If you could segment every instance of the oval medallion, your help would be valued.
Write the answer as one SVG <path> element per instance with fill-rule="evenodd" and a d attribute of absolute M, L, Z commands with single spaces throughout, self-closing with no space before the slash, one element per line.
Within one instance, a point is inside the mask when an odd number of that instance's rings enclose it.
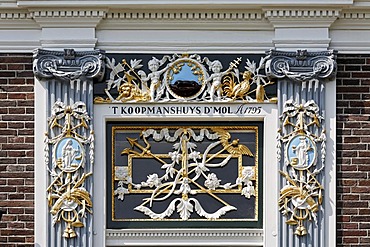
<path fill-rule="evenodd" d="M 166 82 L 166 86 L 171 95 L 176 98 L 192 99 L 198 96 L 204 89 L 205 84 L 204 81 L 204 68 L 200 63 L 195 60 L 187 58 L 182 58 L 175 61 L 166 72 L 165 77 Z"/>
<path fill-rule="evenodd" d="M 55 161 L 57 165 L 62 171 L 67 172 L 73 172 L 75 171 L 83 164 L 84 160 L 84 150 L 80 142 L 76 139 L 72 137 L 65 137 L 60 140 L 55 146 L 54 153 Z"/>
<path fill-rule="evenodd" d="M 304 135 L 298 135 L 296 136 L 295 136 L 289 141 L 287 151 L 287 157 L 291 166 L 298 170 L 303 170 L 308 168 L 312 166 L 316 161 L 317 152 L 316 149 L 316 145 L 313 140 L 309 137 Z"/>

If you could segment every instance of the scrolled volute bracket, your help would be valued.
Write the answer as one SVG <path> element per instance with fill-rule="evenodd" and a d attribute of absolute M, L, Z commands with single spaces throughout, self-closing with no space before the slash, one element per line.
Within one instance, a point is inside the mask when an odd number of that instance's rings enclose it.
<path fill-rule="evenodd" d="M 105 55 L 104 51 L 99 50 L 79 52 L 72 49 L 66 49 L 63 51 L 52 51 L 40 49 L 36 49 L 34 52 L 33 70 L 36 77 L 40 79 L 50 79 L 54 78 L 68 81 L 81 78 L 102 80 L 105 72 Z"/>
<path fill-rule="evenodd" d="M 270 59 L 266 63 L 266 75 L 270 78 L 276 78 L 280 79 L 285 77 L 293 81 L 298 82 L 302 82 L 314 79 L 329 79 L 336 75 L 336 70 L 336 51 L 331 50 L 322 52 L 309 52 L 305 50 L 298 50 L 295 52 L 287 52 L 281 51 L 271 50 L 266 54 L 270 55 Z"/>

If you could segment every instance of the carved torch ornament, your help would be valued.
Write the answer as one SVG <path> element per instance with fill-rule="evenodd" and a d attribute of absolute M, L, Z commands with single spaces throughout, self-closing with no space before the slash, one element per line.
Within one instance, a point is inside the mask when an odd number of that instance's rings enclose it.
<path fill-rule="evenodd" d="M 84 186 L 84 182 L 92 175 L 92 172 L 86 171 L 85 167 L 87 159 L 86 151 L 89 150 L 88 158 L 92 167 L 94 160 L 94 137 L 92 129 L 88 132 L 89 128 L 88 123 L 90 119 L 87 113 L 85 103 L 81 102 L 77 102 L 72 105 L 66 105 L 62 102 L 56 101 L 52 108 L 52 113 L 49 120 L 50 133 L 58 133 L 52 137 L 47 133 L 45 133 L 45 161 L 50 177 L 50 183 L 47 189 L 48 197 L 48 203 L 52 217 L 53 225 L 60 224 L 64 229 L 63 237 L 68 238 L 73 238 L 77 236 L 75 228 L 80 228 L 85 226 L 84 221 L 88 213 L 92 214 L 92 204 L 91 195 Z M 53 161 L 49 162 L 49 156 L 51 152 Z"/>
<path fill-rule="evenodd" d="M 326 139 L 325 130 L 322 126 L 323 117 L 319 115 L 319 106 L 312 100 L 302 104 L 298 104 L 292 100 L 287 100 L 284 106 L 283 113 L 280 117 L 282 122 L 282 129 L 279 129 L 278 138 L 278 158 L 281 159 L 281 148 L 283 145 L 284 154 L 283 154 L 286 171 L 280 171 L 281 175 L 285 178 L 286 184 L 280 191 L 279 205 L 281 213 L 287 217 L 287 224 L 295 227 L 295 234 L 299 236 L 303 236 L 307 234 L 307 220 L 314 220 L 317 224 L 317 215 L 320 210 L 320 206 L 323 201 L 323 187 L 321 183 L 321 173 L 324 168 L 326 151 L 326 147 L 325 143 Z"/>

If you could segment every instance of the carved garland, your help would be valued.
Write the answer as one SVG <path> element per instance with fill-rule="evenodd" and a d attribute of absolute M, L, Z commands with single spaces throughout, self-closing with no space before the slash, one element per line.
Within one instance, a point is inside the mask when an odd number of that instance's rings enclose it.
<path fill-rule="evenodd" d="M 45 145 L 45 163 L 48 169 L 51 180 L 47 189 L 48 195 L 48 202 L 52 216 L 53 225 L 58 223 L 64 225 L 64 232 L 63 237 L 68 238 L 73 238 L 77 236 L 75 228 L 84 227 L 83 219 L 87 217 L 87 213 L 92 213 L 92 203 L 91 196 L 84 186 L 85 181 L 92 175 L 92 171 L 86 171 L 85 167 L 87 156 L 92 167 L 94 160 L 94 137 L 92 129 L 88 135 L 80 134 L 89 129 L 88 124 L 90 118 L 87 113 L 85 103 L 81 102 L 77 102 L 72 105 L 66 105 L 62 102 L 56 101 L 52 108 L 52 113 L 49 122 L 50 132 L 54 132 L 56 128 L 62 132 L 54 137 L 52 137 L 46 132 Z M 49 163 L 50 150 L 52 155 L 51 166 Z M 87 149 L 89 153 L 86 155 Z"/>

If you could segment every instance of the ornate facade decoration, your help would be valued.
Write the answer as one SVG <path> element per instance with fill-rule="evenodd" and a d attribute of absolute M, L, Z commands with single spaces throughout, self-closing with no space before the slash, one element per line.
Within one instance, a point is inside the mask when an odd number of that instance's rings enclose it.
<path fill-rule="evenodd" d="M 48 204 L 50 212 L 47 221 L 48 232 L 46 234 L 47 241 L 53 246 L 91 246 L 92 240 L 92 209 L 93 205 L 91 191 L 93 183 L 92 172 L 94 161 L 94 137 L 92 129 L 93 123 L 89 115 L 93 106 L 93 82 L 103 79 L 105 68 L 105 55 L 101 50 L 87 51 L 76 51 L 72 49 L 64 49 L 64 51 L 53 51 L 38 49 L 34 51 L 33 71 L 37 79 L 43 83 L 44 91 L 45 108 L 47 112 L 52 111 L 48 120 L 49 129 L 44 140 L 45 164 L 48 172 L 47 181 L 48 187 L 46 187 Z"/>
<path fill-rule="evenodd" d="M 229 131 L 220 127 L 214 128 L 203 128 L 183 127 L 179 128 L 144 128 L 139 134 L 141 140 L 128 137 L 126 139 L 130 146 L 122 150 L 121 155 L 126 156 L 128 160 L 121 164 L 114 165 L 114 194 L 117 199 L 123 202 L 128 195 L 147 194 L 134 209 L 154 219 L 177 218 L 173 215 L 176 210 L 181 220 L 189 220 L 194 211 L 199 217 L 211 220 L 219 219 L 222 215 L 234 210 L 242 210 L 230 204 L 220 195 L 231 194 L 238 194 L 248 200 L 252 197 L 257 197 L 257 156 L 257 150 L 253 147 L 254 153 L 244 144 L 245 138 L 243 143 L 237 138 L 233 139 Z M 148 161 L 140 163 L 148 167 L 144 170 L 153 170 L 157 163 L 161 167 L 154 173 L 147 173 L 145 181 L 137 181 L 137 177 L 143 177 L 144 175 L 134 176 L 133 171 L 135 165 L 134 159 L 144 159 Z M 208 212 L 209 205 L 203 205 L 206 195 L 214 200 L 213 205 L 219 205 L 218 209 L 212 212 Z M 226 172 L 225 168 L 231 173 L 236 172 L 236 177 L 230 178 L 225 182 L 219 176 Z M 252 133 L 248 140 L 255 141 L 256 135 L 254 127 L 244 127 L 243 131 L 248 131 Z M 168 154 L 158 153 L 152 150 L 152 145 L 157 151 L 159 146 L 166 147 L 172 147 L 172 150 L 166 150 Z M 156 204 L 161 204 L 162 212 L 156 212 L 151 208 Z M 252 165 L 245 161 L 246 156 L 251 157 Z M 134 132 L 130 128 L 130 133 Z"/>
<path fill-rule="evenodd" d="M 279 152 L 283 146 L 284 153 L 284 163 L 287 171 L 280 171 L 281 175 L 286 179 L 286 184 L 280 191 L 279 205 L 281 213 L 289 219 L 285 222 L 290 225 L 296 226 L 295 234 L 299 236 L 307 235 L 307 231 L 304 222 L 306 220 L 313 220 L 317 223 L 317 213 L 323 200 L 323 192 L 324 188 L 321 181 L 321 173 L 324 168 L 326 152 L 325 140 L 326 142 L 325 130 L 322 126 L 323 122 L 323 117 L 319 115 L 319 108 L 315 102 L 311 100 L 303 104 L 299 104 L 291 100 L 285 102 L 283 113 L 281 117 L 283 124 L 279 132 L 278 139 L 279 143 L 278 148 Z M 281 154 L 277 155 L 280 159 Z"/>
<path fill-rule="evenodd" d="M 62 224 L 64 231 L 63 237 L 68 238 L 73 238 L 77 236 L 75 228 L 85 227 L 84 219 L 88 213 L 92 214 L 92 203 L 91 196 L 84 186 L 86 180 L 92 175 L 92 171 L 85 171 L 86 158 L 92 166 L 94 160 L 94 138 L 93 131 L 89 129 L 88 124 L 90 118 L 86 110 L 85 102 L 77 102 L 72 105 L 66 105 L 62 102 L 56 101 L 52 108 L 52 113 L 49 119 L 50 132 L 55 133 L 59 129 L 61 133 L 53 137 L 46 133 L 45 144 L 45 165 L 47 166 L 51 180 L 47 189 L 48 195 L 48 202 L 53 224 Z M 51 162 L 49 162 L 49 156 L 51 152 Z"/>
<path fill-rule="evenodd" d="M 64 52 L 43 50 L 37 48 L 34 52 L 33 70 L 36 77 L 49 79 L 54 78 L 66 81 L 85 78 L 90 79 L 95 78 L 99 80 L 104 76 L 105 67 L 104 64 L 105 55 L 99 50 L 82 52 L 78 52 L 72 49 L 65 49 Z"/>
<path fill-rule="evenodd" d="M 323 220 L 324 208 L 320 207 L 323 202 L 324 189 L 323 182 L 326 152 L 326 138 L 324 125 L 325 93 L 325 82 L 334 78 L 336 70 L 336 51 L 310 52 L 301 49 L 296 52 L 285 52 L 273 50 L 268 53 L 271 59 L 266 64 L 266 72 L 269 77 L 278 78 L 280 97 L 288 100 L 279 104 L 282 126 L 278 134 L 278 156 L 282 178 L 279 202 L 279 208 L 288 225 L 295 226 L 295 234 L 298 236 L 323 234 L 324 230 L 318 222 Z M 312 219 L 317 227 L 307 227 Z M 280 244 L 284 245 L 289 237 L 285 237 Z M 287 234 L 287 230 L 283 229 L 282 235 Z"/>
<path fill-rule="evenodd" d="M 275 82 L 267 80 L 265 73 L 265 64 L 268 57 L 262 58 L 258 65 L 253 61 L 246 60 L 242 73 L 238 70 L 242 62 L 242 58 L 236 58 L 230 62 L 229 67 L 225 68 L 219 60 L 210 60 L 209 58 L 198 55 L 178 55 L 176 54 L 171 56 L 164 56 L 161 58 L 153 57 L 148 63 L 148 71 L 145 71 L 141 59 L 131 59 L 129 62 L 123 59 L 122 63 L 116 63 L 115 58 L 111 59 L 107 58 L 107 68 L 111 71 L 106 86 L 105 93 L 108 97 L 96 97 L 93 102 L 98 103 L 142 102 L 198 102 L 203 101 L 214 102 L 228 102 L 238 100 L 245 102 L 267 102 L 276 100 L 276 98 L 268 98 L 265 92 L 265 88 Z"/>
<path fill-rule="evenodd" d="M 313 79 L 322 79 L 329 78 L 334 75 L 336 70 L 335 55 L 335 51 L 315 52 L 308 52 L 305 50 L 299 50 L 296 52 L 283 52 L 272 50 L 268 53 L 271 57 L 271 59 L 267 61 L 266 72 L 269 77 L 282 78 L 287 78 L 293 81 L 298 82 L 306 82 Z"/>

